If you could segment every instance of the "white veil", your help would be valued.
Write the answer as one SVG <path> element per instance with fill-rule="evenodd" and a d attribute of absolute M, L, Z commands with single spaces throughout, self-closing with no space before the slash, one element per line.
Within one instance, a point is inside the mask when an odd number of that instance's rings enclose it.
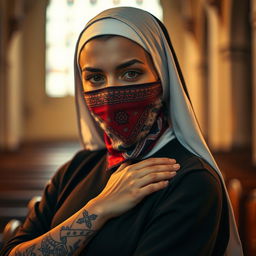
<path fill-rule="evenodd" d="M 222 175 L 217 165 L 206 144 L 201 132 L 188 96 L 184 82 L 175 56 L 172 47 L 159 23 L 155 17 L 148 13 L 140 9 L 129 7 L 119 7 L 109 9 L 104 11 L 88 22 L 85 28 L 81 34 L 76 47 L 75 62 L 75 79 L 76 101 L 78 120 L 78 124 L 80 131 L 80 136 L 85 148 L 89 150 L 97 150 L 105 148 L 102 131 L 92 117 L 86 106 L 83 96 L 80 68 L 78 62 L 79 53 L 86 42 L 95 36 L 111 34 L 123 36 L 136 42 L 144 48 L 152 57 L 156 69 L 162 82 L 164 99 L 169 111 L 169 117 L 172 122 L 173 132 L 181 144 L 191 152 L 205 160 L 219 175 L 225 188 L 226 195 L 228 200 L 229 207 L 230 237 L 227 250 L 225 255 L 232 256 L 239 256 L 243 255 L 240 239 L 237 230 L 231 205 Z M 163 134 L 168 140 L 160 140 L 167 142 L 171 138 L 170 134 Z M 154 151 L 162 147 L 164 143 L 158 143 Z"/>

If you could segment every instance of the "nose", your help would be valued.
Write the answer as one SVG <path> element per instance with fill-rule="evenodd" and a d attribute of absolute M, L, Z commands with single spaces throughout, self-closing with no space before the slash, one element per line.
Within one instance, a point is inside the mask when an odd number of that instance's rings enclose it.
<path fill-rule="evenodd" d="M 108 75 L 106 78 L 106 82 L 105 86 L 108 87 L 115 86 L 119 86 L 123 84 L 119 81 L 119 79 L 114 75 Z"/>

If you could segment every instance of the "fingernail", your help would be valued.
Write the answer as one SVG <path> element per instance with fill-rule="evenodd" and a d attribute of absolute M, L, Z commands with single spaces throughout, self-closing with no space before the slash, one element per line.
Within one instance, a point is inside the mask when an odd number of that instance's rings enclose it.
<path fill-rule="evenodd" d="M 178 169 L 180 168 L 180 165 L 179 164 L 175 164 L 174 163 L 173 168 Z"/>
<path fill-rule="evenodd" d="M 174 159 L 169 159 L 171 163 L 176 163 L 176 160 Z"/>

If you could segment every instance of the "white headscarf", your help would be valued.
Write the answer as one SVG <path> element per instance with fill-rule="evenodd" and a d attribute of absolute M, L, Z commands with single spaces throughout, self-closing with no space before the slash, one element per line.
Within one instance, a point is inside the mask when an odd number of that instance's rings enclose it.
<path fill-rule="evenodd" d="M 85 43 L 94 37 L 102 35 L 117 35 L 125 37 L 132 40 L 140 45 L 152 56 L 153 62 L 158 73 L 163 87 L 163 97 L 169 111 L 169 117 L 172 122 L 173 129 L 163 135 L 166 139 L 161 138 L 161 142 L 156 145 L 154 152 L 161 148 L 165 144 L 173 138 L 172 131 L 182 145 L 188 150 L 199 157 L 203 159 L 217 172 L 221 179 L 227 196 L 229 207 L 230 237 L 226 253 L 229 256 L 239 256 L 243 255 L 241 243 L 236 226 L 233 212 L 229 198 L 222 175 L 217 165 L 206 144 L 201 132 L 185 88 L 186 88 L 171 46 L 157 20 L 151 14 L 140 9 L 129 7 L 119 7 L 109 9 L 104 11 L 88 22 L 81 34 L 76 48 L 75 61 L 75 70 L 76 102 L 80 135 L 85 148 L 89 150 L 98 150 L 106 147 L 103 138 L 103 133 L 101 129 L 92 117 L 84 101 L 82 85 L 81 74 L 78 61 L 80 52 Z"/>

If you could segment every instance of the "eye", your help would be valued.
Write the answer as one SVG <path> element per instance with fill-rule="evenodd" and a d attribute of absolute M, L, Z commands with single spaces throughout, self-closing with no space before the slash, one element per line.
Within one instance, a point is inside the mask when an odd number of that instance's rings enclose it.
<path fill-rule="evenodd" d="M 105 81 L 105 77 L 101 74 L 92 74 L 87 76 L 86 76 L 85 80 L 88 81 L 89 81 L 94 84 L 97 83 L 101 83 Z"/>
<path fill-rule="evenodd" d="M 130 71 L 125 72 L 122 76 L 124 79 L 129 81 L 137 79 L 142 73 L 141 71 L 132 70 L 128 70 Z"/>

